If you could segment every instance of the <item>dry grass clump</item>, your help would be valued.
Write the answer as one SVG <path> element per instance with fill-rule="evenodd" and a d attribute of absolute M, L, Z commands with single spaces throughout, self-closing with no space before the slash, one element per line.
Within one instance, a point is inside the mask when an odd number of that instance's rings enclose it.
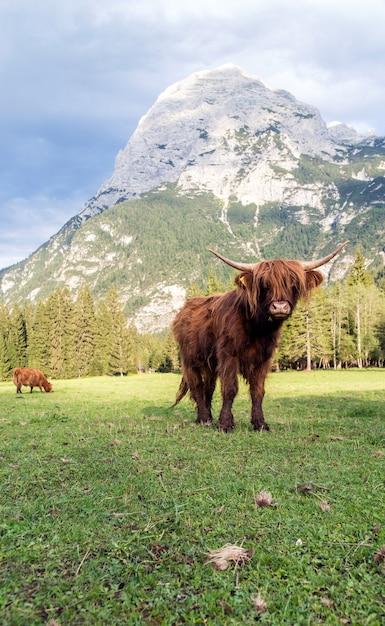
<path fill-rule="evenodd" d="M 242 565 L 245 561 L 250 559 L 252 555 L 252 550 L 248 550 L 242 547 L 227 544 L 218 550 L 210 550 L 207 554 L 209 558 L 206 561 L 206 563 L 212 563 L 217 570 L 225 570 L 231 561 Z"/>
<path fill-rule="evenodd" d="M 261 614 L 267 611 L 267 604 L 265 600 L 264 600 L 259 592 L 256 598 L 253 599 L 253 605 L 258 614 Z"/>
<path fill-rule="evenodd" d="M 272 506 L 273 498 L 271 493 L 267 491 L 261 490 L 255 497 L 255 503 L 257 507 L 263 508 Z"/>

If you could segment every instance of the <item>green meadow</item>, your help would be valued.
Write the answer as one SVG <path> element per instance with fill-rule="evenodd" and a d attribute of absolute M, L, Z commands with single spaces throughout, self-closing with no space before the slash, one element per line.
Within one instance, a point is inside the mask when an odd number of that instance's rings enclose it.
<path fill-rule="evenodd" d="M 255 432 L 250 428 L 248 391 L 243 382 L 234 406 L 236 428 L 230 436 L 195 424 L 194 407 L 187 398 L 171 410 L 180 379 L 176 374 L 148 374 L 125 377 L 55 380 L 53 394 L 24 391 L 17 397 L 13 383 L 0 383 L 0 624 L 5 625 L 174 625 L 184 624 L 231 625 L 267 624 L 274 625 L 385 625 L 385 370 L 362 370 L 271 373 L 268 378 L 264 408 L 271 432 Z M 222 570 L 209 561 L 208 553 L 230 544 L 247 550 L 247 558 L 226 562 Z M 213 401 L 216 418 L 221 404 L 218 389 Z M 262 490 L 272 495 L 260 507 Z"/>

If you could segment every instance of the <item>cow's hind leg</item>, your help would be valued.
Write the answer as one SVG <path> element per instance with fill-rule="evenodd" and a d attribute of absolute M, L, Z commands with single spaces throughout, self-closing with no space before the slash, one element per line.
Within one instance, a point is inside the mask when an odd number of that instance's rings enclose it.
<path fill-rule="evenodd" d="M 197 423 L 208 425 L 211 425 L 212 421 L 211 406 L 211 400 L 213 392 L 213 388 L 211 391 L 211 386 L 207 383 L 200 368 L 190 368 L 184 371 L 183 375 L 189 387 L 191 396 L 196 404 L 197 410 Z"/>
<path fill-rule="evenodd" d="M 211 408 L 213 395 L 215 390 L 217 376 L 216 373 L 209 369 L 206 369 L 204 375 L 204 393 L 205 409 L 205 413 L 209 418 L 209 423 L 213 422 L 212 421 L 212 413 Z"/>

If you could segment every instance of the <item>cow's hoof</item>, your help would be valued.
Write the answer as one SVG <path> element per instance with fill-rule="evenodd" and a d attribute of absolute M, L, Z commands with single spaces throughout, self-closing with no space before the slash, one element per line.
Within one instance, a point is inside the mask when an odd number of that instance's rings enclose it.
<path fill-rule="evenodd" d="M 223 433 L 230 434 L 233 432 L 233 426 L 220 426 L 219 424 L 218 429 L 218 431 Z"/>
<path fill-rule="evenodd" d="M 197 424 L 202 425 L 200 426 L 211 427 L 212 425 L 212 420 L 197 420 Z"/>
<path fill-rule="evenodd" d="M 259 431 L 270 431 L 270 428 L 268 424 L 267 423 L 263 423 L 263 424 L 253 424 L 254 430 Z"/>

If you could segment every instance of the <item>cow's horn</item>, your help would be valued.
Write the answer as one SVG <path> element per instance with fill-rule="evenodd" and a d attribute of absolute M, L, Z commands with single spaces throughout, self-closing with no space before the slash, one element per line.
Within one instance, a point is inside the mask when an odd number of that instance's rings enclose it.
<path fill-rule="evenodd" d="M 346 241 L 338 247 L 335 251 L 319 260 L 306 262 L 307 261 L 300 261 L 305 271 L 313 270 L 327 263 L 337 255 L 340 251 L 349 241 Z M 251 271 L 258 263 L 252 263 L 250 264 L 233 261 L 228 259 L 212 249 L 207 250 L 212 253 L 225 263 L 234 268 L 241 271 Z"/>
<path fill-rule="evenodd" d="M 257 264 L 249 264 L 237 262 L 228 259 L 217 252 L 211 249 L 207 250 L 212 253 L 216 256 L 221 260 L 230 266 L 241 271 L 248 271 L 252 270 L 255 266 Z"/>
<path fill-rule="evenodd" d="M 319 260 L 315 261 L 311 261 L 309 262 L 303 261 L 301 262 L 304 269 L 307 271 L 313 270 L 327 263 L 337 255 L 341 250 L 349 241 L 346 241 L 342 244 L 333 252 Z"/>

